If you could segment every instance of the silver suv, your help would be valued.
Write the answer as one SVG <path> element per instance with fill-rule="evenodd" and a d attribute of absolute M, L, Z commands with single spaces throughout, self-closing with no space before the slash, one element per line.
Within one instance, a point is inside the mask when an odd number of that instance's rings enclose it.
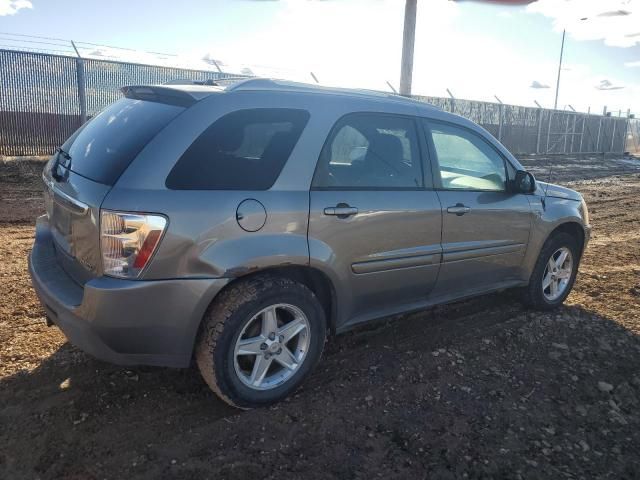
<path fill-rule="evenodd" d="M 519 286 L 528 305 L 546 309 L 560 305 L 570 292 L 590 230 L 586 205 L 576 191 L 536 181 L 501 144 L 475 123 L 423 103 L 383 93 L 334 89 L 263 79 L 251 79 L 225 87 L 198 85 L 135 86 L 122 88 L 124 96 L 82 127 L 54 154 L 43 172 L 47 214 L 39 218 L 30 263 L 31 280 L 51 322 L 59 326 L 72 343 L 101 359 L 118 364 L 188 367 L 194 355 L 205 381 L 226 402 L 246 409 L 281 400 L 299 385 L 319 361 L 328 332 L 339 333 L 367 321 L 507 288 Z"/>

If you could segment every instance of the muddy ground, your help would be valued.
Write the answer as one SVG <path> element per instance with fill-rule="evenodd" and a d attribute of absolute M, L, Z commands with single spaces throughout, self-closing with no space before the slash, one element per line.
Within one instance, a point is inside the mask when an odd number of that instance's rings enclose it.
<path fill-rule="evenodd" d="M 43 313 L 29 284 L 26 259 L 32 242 L 34 217 L 41 211 L 40 163 L 0 161 L 0 478 L 58 478 L 81 479 L 144 478 L 225 479 L 266 478 L 352 479 L 367 478 L 640 478 L 640 173 L 634 163 L 613 162 L 611 170 L 594 163 L 585 181 L 567 183 L 582 192 L 589 203 L 594 231 L 574 290 L 564 308 L 550 314 L 525 310 L 512 291 L 475 299 L 384 322 L 332 339 L 317 371 L 293 397 L 272 408 L 242 412 L 227 407 L 209 391 L 196 369 L 122 368 L 97 361 L 68 344 L 58 329 L 45 327 Z M 574 168 L 558 168 L 553 180 L 563 183 L 576 178 L 571 174 L 590 168 L 580 160 Z"/>

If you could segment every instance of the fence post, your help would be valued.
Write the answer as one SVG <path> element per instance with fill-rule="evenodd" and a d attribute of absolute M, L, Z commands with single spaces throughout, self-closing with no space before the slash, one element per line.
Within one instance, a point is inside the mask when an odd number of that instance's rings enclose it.
<path fill-rule="evenodd" d="M 623 156 L 626 150 L 627 139 L 630 122 L 630 108 L 628 108 L 627 111 L 625 126 L 625 130 L 623 139 L 622 144 L 622 149 L 621 154 L 622 152 Z"/>
<path fill-rule="evenodd" d="M 87 120 L 86 86 L 84 66 L 84 61 L 74 43 L 71 39 L 71 43 L 77 55 L 76 64 L 76 68 L 78 91 L 78 98 L 80 110 L 80 125 L 83 125 Z"/>
<path fill-rule="evenodd" d="M 563 153 L 566 154 L 567 152 L 567 143 L 569 132 L 569 117 L 567 113 L 565 113 L 566 119 L 565 132 L 564 136 L 564 140 Z"/>
<path fill-rule="evenodd" d="M 573 123 L 571 133 L 571 140 L 570 144 L 569 153 L 573 153 L 574 142 L 575 132 L 576 122 L 577 118 L 576 114 L 573 114 Z"/>
<path fill-rule="evenodd" d="M 548 154 L 549 152 L 550 132 L 551 131 L 552 117 L 555 112 L 555 110 L 549 110 L 549 115 L 547 132 L 547 136 L 546 149 L 545 154 Z"/>
<path fill-rule="evenodd" d="M 588 114 L 582 116 L 582 126 L 580 135 L 579 152 L 577 153 L 582 154 L 583 140 L 585 129 L 585 124 Z"/>
<path fill-rule="evenodd" d="M 615 118 L 613 117 L 611 117 L 611 119 L 613 123 L 612 133 L 610 151 L 609 149 L 609 153 L 613 153 L 613 152 L 615 137 L 616 124 L 617 122 Z"/>
<path fill-rule="evenodd" d="M 450 111 L 451 113 L 455 113 L 455 98 L 451 91 L 447 88 L 446 89 L 446 90 L 450 97 Z"/>
<path fill-rule="evenodd" d="M 601 133 L 602 121 L 605 114 L 606 116 L 606 107 L 607 109 L 606 105 L 603 109 L 603 116 L 601 116 L 599 120 L 597 137 L 596 148 L 596 153 L 599 152 L 600 141 Z"/>
<path fill-rule="evenodd" d="M 537 114 L 538 112 L 537 119 L 537 128 L 536 147 L 536 154 L 540 153 L 539 149 L 541 134 L 543 112 L 543 110 L 539 108 Z"/>

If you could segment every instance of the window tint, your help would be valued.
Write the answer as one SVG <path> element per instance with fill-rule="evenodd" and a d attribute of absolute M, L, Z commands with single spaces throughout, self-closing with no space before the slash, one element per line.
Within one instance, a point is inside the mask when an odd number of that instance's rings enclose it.
<path fill-rule="evenodd" d="M 65 143 L 64 148 L 70 155 L 70 169 L 74 172 L 98 182 L 112 186 L 122 173 L 147 143 L 164 127 L 180 113 L 184 111 L 183 107 L 162 103 L 124 98 L 109 106 L 79 130 Z"/>
<path fill-rule="evenodd" d="M 299 138 L 309 118 L 308 112 L 302 110 L 284 109 L 253 109 L 237 111 L 226 115 L 216 121 L 201 134 L 180 158 L 170 173 L 166 181 L 167 187 L 173 189 L 218 190 L 265 190 L 271 187 L 280 173 Z"/>
<path fill-rule="evenodd" d="M 407 118 L 373 114 L 355 114 L 343 118 L 335 126 L 321 154 L 313 185 L 320 188 L 415 188 L 423 185 L 418 145 L 413 121 Z"/>
<path fill-rule="evenodd" d="M 436 152 L 442 185 L 444 189 L 482 190 L 501 191 L 505 190 L 506 178 L 505 165 L 504 161 L 494 149 L 478 136 L 462 128 L 449 125 L 432 123 L 429 125 Z"/>

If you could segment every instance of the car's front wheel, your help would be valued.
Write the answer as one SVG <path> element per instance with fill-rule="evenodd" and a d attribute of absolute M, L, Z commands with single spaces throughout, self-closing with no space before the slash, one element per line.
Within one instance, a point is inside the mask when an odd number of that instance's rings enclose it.
<path fill-rule="evenodd" d="M 562 232 L 554 235 L 547 240 L 542 249 L 530 279 L 530 282 L 524 293 L 526 303 L 532 307 L 545 310 L 554 308 L 562 304 L 569 294 L 575 281 L 579 264 L 580 252 L 575 238 L 567 233 Z"/>
<path fill-rule="evenodd" d="M 324 311 L 316 296 L 305 286 L 289 279 L 269 276 L 259 276 L 230 286 L 212 305 L 205 317 L 196 349 L 196 359 L 203 378 L 215 393 L 229 404 L 243 409 L 268 405 L 281 400 L 297 388 L 319 360 L 326 336 L 326 323 Z"/>

